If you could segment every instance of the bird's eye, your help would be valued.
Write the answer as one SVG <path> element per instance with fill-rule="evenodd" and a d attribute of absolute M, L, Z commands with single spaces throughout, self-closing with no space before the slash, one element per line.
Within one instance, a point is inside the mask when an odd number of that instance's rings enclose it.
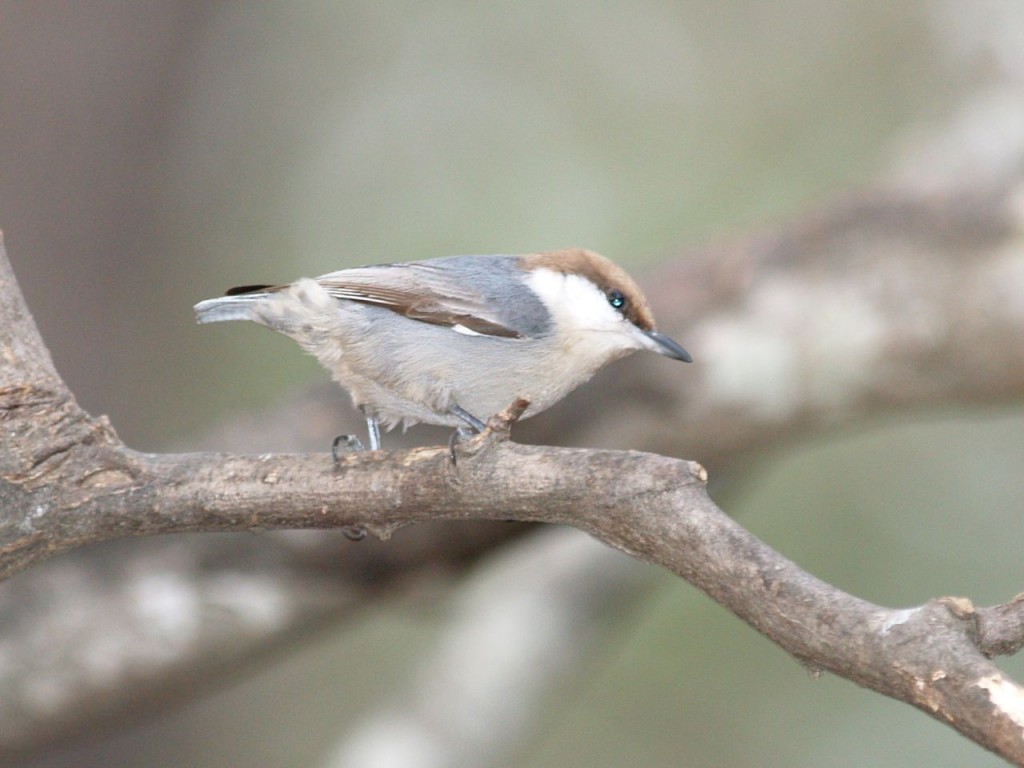
<path fill-rule="evenodd" d="M 619 290 L 613 290 L 607 293 L 607 297 L 609 302 L 612 307 L 618 310 L 622 310 L 627 304 L 627 299 Z"/>

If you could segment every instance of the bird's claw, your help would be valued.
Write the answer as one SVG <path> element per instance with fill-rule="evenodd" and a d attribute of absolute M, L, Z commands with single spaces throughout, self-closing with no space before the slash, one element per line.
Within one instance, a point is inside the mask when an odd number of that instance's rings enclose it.
<path fill-rule="evenodd" d="M 456 451 L 457 443 L 462 439 L 466 439 L 474 436 L 474 431 L 464 427 L 459 427 L 452 432 L 448 442 L 448 454 L 450 462 L 453 467 L 457 465 L 457 456 Z"/>
<path fill-rule="evenodd" d="M 363 451 L 365 448 L 357 436 L 353 435 L 344 434 L 338 436 L 333 440 L 331 448 L 331 454 L 335 463 L 339 462 L 343 452 Z"/>

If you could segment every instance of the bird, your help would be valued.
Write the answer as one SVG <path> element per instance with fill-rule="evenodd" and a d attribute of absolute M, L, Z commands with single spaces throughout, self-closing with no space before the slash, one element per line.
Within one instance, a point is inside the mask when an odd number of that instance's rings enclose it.
<path fill-rule="evenodd" d="M 521 398 L 529 403 L 521 418 L 533 416 L 552 406 L 610 362 L 645 349 L 688 364 L 693 358 L 684 348 L 657 329 L 651 309 L 640 288 L 624 269 L 602 255 L 580 247 L 523 254 L 461 255 L 345 269 L 280 285 L 245 285 L 194 305 L 197 323 L 248 320 L 288 336 L 319 361 L 348 393 L 366 420 L 371 450 L 381 450 L 381 430 L 423 423 L 457 428 L 460 435 L 484 431 L 486 419 Z"/>

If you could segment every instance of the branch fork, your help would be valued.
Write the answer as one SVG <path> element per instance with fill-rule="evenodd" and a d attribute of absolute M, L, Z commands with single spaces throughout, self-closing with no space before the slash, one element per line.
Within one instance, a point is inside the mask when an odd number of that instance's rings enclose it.
<path fill-rule="evenodd" d="M 670 570 L 696 586 L 810 668 L 826 670 L 917 707 L 1015 764 L 1024 766 L 1024 691 L 987 657 L 1017 651 L 1024 643 L 1024 599 L 978 610 L 965 598 L 941 598 L 914 609 L 890 610 L 851 596 L 807 574 L 729 518 L 706 494 L 707 473 L 700 464 L 648 453 L 537 447 L 512 443 L 509 430 L 528 405 L 519 400 L 458 449 L 468 460 L 452 468 L 443 448 L 344 455 L 335 465 L 324 455 L 142 454 L 124 446 L 106 421 L 85 415 L 58 376 L 21 297 L 0 242 L 0 577 L 7 577 L 55 555 L 88 543 L 161 533 L 316 528 L 366 530 L 385 540 L 398 527 L 434 520 L 521 520 L 576 526 L 611 546 Z M 1023 344 L 1005 344 L 1020 335 L 1019 320 L 992 313 L 971 313 L 970 335 L 957 326 L 938 342 L 969 356 L 982 346 L 977 339 L 998 338 L 1009 351 L 1002 358 L 982 355 L 985 365 L 964 364 L 965 378 L 953 386 L 991 398 L 993 392 L 1019 392 Z M 800 261 L 802 239 L 823 243 L 820 219 L 786 239 L 787 259 L 772 259 L 778 242 L 738 252 L 752 263 L 715 279 L 716 259 L 701 265 L 684 285 L 723 285 L 734 304 L 708 313 L 696 336 L 715 337 L 714 319 L 739 310 L 729 277 L 771 265 L 777 270 L 774 282 L 798 294 Z M 721 448 L 747 431 L 776 435 L 782 430 L 751 392 L 732 392 L 737 399 L 721 404 L 708 386 L 694 397 L 691 421 L 660 420 L 704 434 L 723 434 Z M 926 334 L 920 348 L 906 348 L 915 338 L 881 310 L 889 305 L 868 292 L 862 298 L 884 332 L 893 328 L 899 354 L 872 368 L 895 376 L 851 397 L 851 406 L 890 396 L 897 402 L 915 376 L 926 375 L 931 399 L 940 381 L 912 357 L 932 362 L 935 350 Z M 909 269 L 908 274 L 922 274 L 904 242 L 899 264 L 880 248 L 881 269 Z M 812 402 L 791 417 L 802 425 L 834 415 L 836 404 L 818 414 Z M 832 224 L 849 241 L 860 212 L 852 208 Z M 873 279 L 864 290 L 895 283 L 910 289 L 931 288 L 927 281 Z M 953 206 L 942 219 L 948 225 L 974 210 L 969 206 Z M 1006 360 L 1006 377 L 993 389 L 993 359 Z M 975 269 L 981 260 L 973 250 L 967 259 L 949 263 Z M 701 298 L 678 303 L 699 311 Z M 928 241 L 927 258 L 934 262 L 935 241 Z M 975 385 L 972 372 L 987 377 Z M 960 291 L 942 299 L 960 300 Z M 794 335 L 783 327 L 780 339 Z"/>

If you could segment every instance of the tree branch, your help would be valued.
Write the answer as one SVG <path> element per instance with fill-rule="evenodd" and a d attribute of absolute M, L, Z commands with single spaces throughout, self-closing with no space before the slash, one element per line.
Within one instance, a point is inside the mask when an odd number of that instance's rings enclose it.
<path fill-rule="evenodd" d="M 126 461 L 82 498 L 76 493 L 76 520 L 55 526 L 47 525 L 53 514 L 17 521 L 25 539 L 81 543 L 120 535 L 283 528 L 359 527 L 386 539 L 397 527 L 432 519 L 508 519 L 572 525 L 627 553 L 665 567 L 689 581 L 813 669 L 830 671 L 920 708 L 1006 758 L 1024 764 L 1024 693 L 978 650 L 984 643 L 976 613 L 967 600 L 944 599 L 910 610 L 889 610 L 858 599 L 813 578 L 751 535 L 718 509 L 705 492 L 706 472 L 697 464 L 644 453 L 547 448 L 512 444 L 500 430 L 486 433 L 467 444 L 453 467 L 445 448 L 425 448 L 394 454 L 354 454 L 336 465 L 325 455 L 238 456 L 213 454 L 153 455 L 125 453 Z M 39 549 L 8 541 L 4 551 L 36 553 Z"/>
<path fill-rule="evenodd" d="M 859 601 L 813 579 L 735 525 L 706 497 L 698 465 L 646 454 L 550 449 L 514 445 L 493 434 L 469 444 L 453 469 L 442 448 L 346 457 L 337 468 L 324 456 L 145 455 L 126 450 L 106 422 L 83 413 L 56 375 L 20 298 L 4 255 L 0 252 L 0 417 L 4 426 L 0 471 L 0 568 L 5 576 L 75 546 L 122 536 L 180 531 L 356 526 L 387 536 L 395 527 L 429 519 L 514 519 L 570 523 L 635 556 L 664 565 L 701 588 L 812 668 L 828 670 L 920 707 L 1006 758 L 1021 762 L 1021 691 L 983 656 L 1020 648 L 1021 603 L 976 611 L 965 601 L 938 601 L 910 611 L 891 611 Z M 668 329 L 688 321 L 693 331 L 683 336 L 705 363 L 702 373 L 673 385 L 652 375 L 643 362 L 620 371 L 620 379 L 652 397 L 656 406 L 632 422 L 655 442 L 678 441 L 680 428 L 700 437 L 712 458 L 813 426 L 895 405 L 1018 398 L 1024 388 L 1024 331 L 1018 310 L 1024 288 L 1016 242 L 1021 227 L 1012 188 L 973 197 L 849 206 L 784 233 L 691 261 L 668 272 L 678 288 Z M 684 398 L 690 403 L 680 419 L 663 418 Z M 594 439 L 597 422 L 570 414 Z M 621 390 L 607 395 L 621 404 Z M 588 408 L 607 406 L 596 397 Z"/>

